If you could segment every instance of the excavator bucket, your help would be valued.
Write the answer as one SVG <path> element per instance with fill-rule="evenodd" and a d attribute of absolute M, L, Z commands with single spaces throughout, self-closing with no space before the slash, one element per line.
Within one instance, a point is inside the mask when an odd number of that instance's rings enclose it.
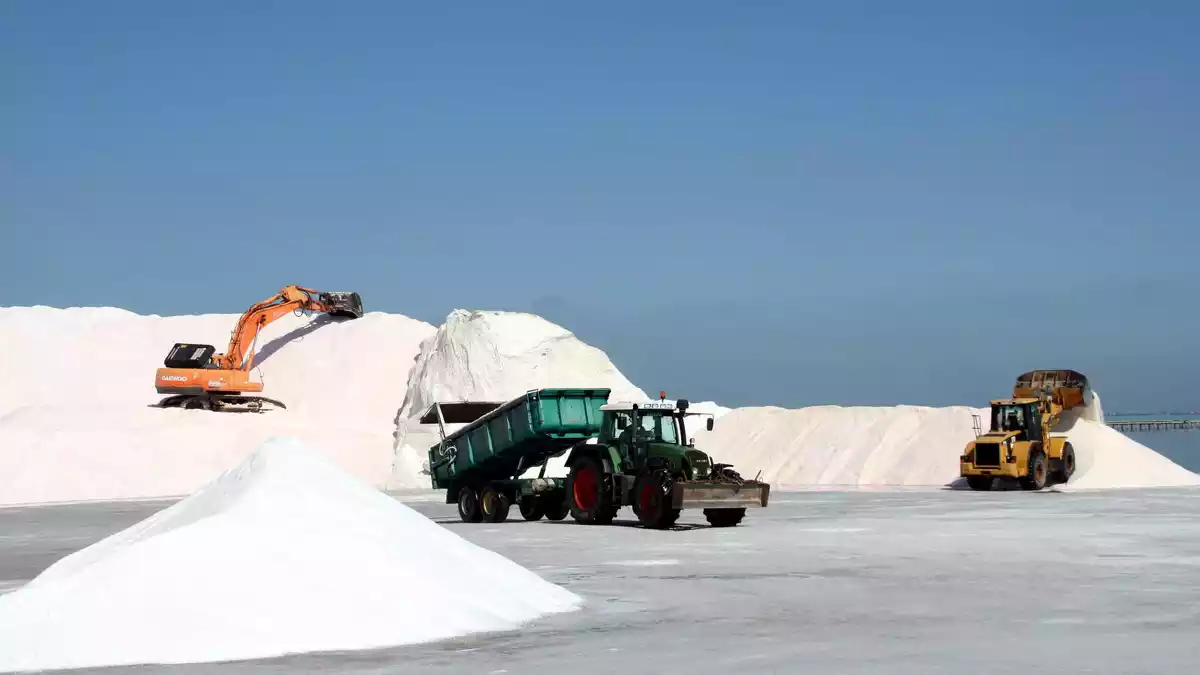
<path fill-rule="evenodd" d="M 354 319 L 361 318 L 364 312 L 360 295 L 356 292 L 321 292 L 318 298 L 320 302 L 330 307 L 329 315 L 347 317 Z"/>

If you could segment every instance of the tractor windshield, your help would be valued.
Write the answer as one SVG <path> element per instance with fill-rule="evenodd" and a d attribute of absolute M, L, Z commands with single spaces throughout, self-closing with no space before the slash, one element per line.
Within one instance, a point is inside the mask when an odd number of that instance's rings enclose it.
<path fill-rule="evenodd" d="M 657 442 L 671 443 L 675 444 L 679 443 L 675 417 L 668 413 L 658 412 L 639 412 L 638 437 Z"/>

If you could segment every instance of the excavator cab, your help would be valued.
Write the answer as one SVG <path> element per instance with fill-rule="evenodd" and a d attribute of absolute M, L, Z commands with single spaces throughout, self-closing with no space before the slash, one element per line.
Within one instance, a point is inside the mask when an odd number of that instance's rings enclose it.
<path fill-rule="evenodd" d="M 189 343 L 175 343 L 163 362 L 165 368 L 181 368 L 194 369 L 215 367 L 211 358 L 217 349 L 212 345 Z"/>

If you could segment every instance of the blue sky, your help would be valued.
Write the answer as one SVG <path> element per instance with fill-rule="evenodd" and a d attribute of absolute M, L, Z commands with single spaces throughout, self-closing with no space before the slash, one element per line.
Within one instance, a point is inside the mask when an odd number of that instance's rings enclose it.
<path fill-rule="evenodd" d="M 114 305 L 145 313 L 237 312 L 287 283 L 361 292 L 368 307 L 438 322 L 454 307 L 539 311 L 601 347 L 641 386 L 733 404 L 978 403 L 1006 392 L 1017 372 L 1038 367 L 1076 367 L 1090 375 L 1111 409 L 1200 408 L 1196 256 L 1200 188 L 1200 5 L 1189 2 L 761 2 L 453 3 L 353 2 L 157 3 L 118 1 L 106 3 L 5 2 L 0 27 L 5 103 L 0 107 L 3 246 L 0 305 Z"/>

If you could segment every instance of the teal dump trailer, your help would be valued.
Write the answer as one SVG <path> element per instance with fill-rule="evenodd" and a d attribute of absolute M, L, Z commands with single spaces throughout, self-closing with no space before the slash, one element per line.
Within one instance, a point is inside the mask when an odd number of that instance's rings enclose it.
<path fill-rule="evenodd" d="M 527 519 L 543 516 L 558 521 L 567 515 L 563 478 L 545 478 L 546 461 L 598 436 L 601 425 L 601 408 L 607 401 L 610 389 L 546 388 L 531 391 L 505 402 L 470 402 L 434 403 L 419 420 L 426 424 L 438 424 L 442 440 L 427 451 L 432 488 L 447 490 L 447 503 L 458 503 L 461 518 L 468 522 L 499 522 L 505 520 L 510 505 L 517 504 Z M 519 478 L 522 474 L 541 465 L 538 478 Z M 466 424 L 448 435 L 444 430 L 447 424 Z"/>

